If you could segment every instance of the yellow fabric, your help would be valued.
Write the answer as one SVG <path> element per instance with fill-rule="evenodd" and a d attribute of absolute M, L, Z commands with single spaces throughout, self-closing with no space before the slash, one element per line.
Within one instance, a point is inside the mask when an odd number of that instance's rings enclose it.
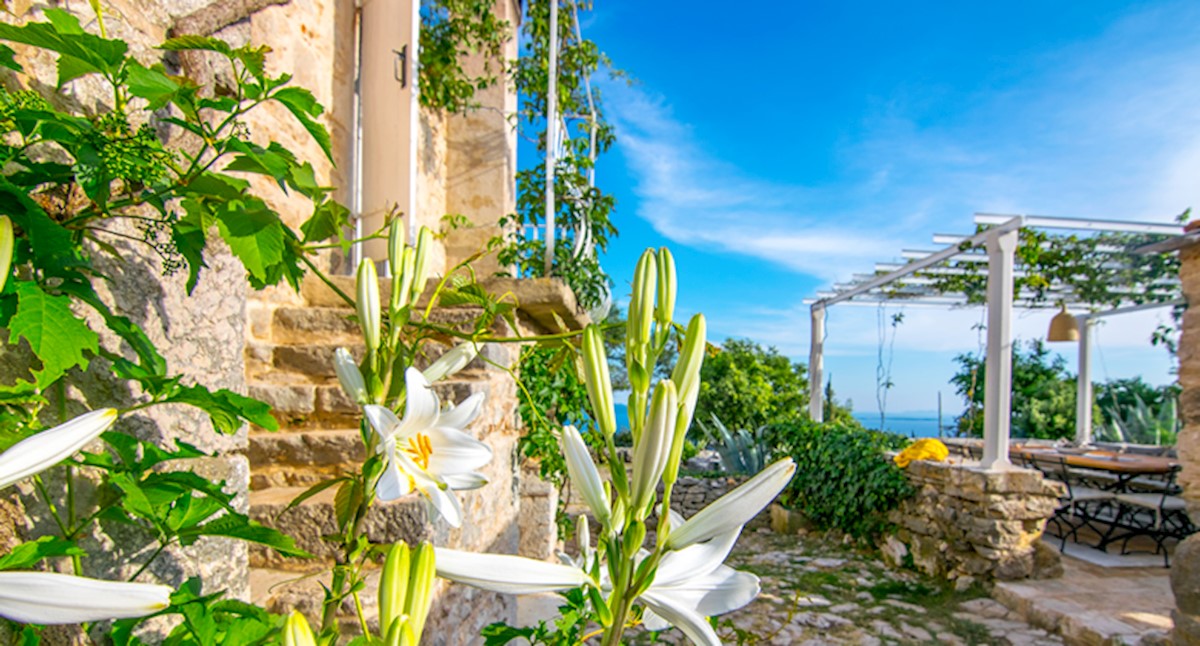
<path fill-rule="evenodd" d="M 894 461 L 899 467 L 904 468 L 908 466 L 911 461 L 918 460 L 944 461 L 949 455 L 949 450 L 941 441 L 931 438 L 926 438 L 915 442 L 894 457 Z"/>

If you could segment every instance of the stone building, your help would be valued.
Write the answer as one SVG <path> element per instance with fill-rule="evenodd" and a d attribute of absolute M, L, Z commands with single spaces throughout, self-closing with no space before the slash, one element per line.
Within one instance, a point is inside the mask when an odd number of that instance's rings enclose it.
<path fill-rule="evenodd" d="M 316 562 L 291 562 L 231 541 L 207 539 L 160 559 L 151 571 L 169 585 L 200 573 L 214 586 L 281 611 L 292 606 L 311 611 L 322 600 L 319 585 L 292 581 L 328 562 L 319 538 L 333 522 L 332 496 L 318 496 L 280 515 L 290 498 L 323 476 L 338 473 L 363 457 L 354 409 L 337 388 L 331 361 L 333 348 L 361 344 L 349 311 L 326 286 L 310 279 L 299 293 L 286 287 L 250 290 L 239 263 L 227 254 L 216 256 L 192 297 L 185 296 L 184 276 L 164 277 L 156 259 L 127 244 L 125 262 L 113 268 L 113 288 L 166 355 L 172 369 L 199 383 L 248 393 L 271 404 L 282 428 L 277 434 L 248 428 L 231 437 L 216 437 L 203 414 L 180 407 L 161 407 L 124 422 L 149 439 L 183 438 L 219 455 L 207 468 L 235 490 L 253 518 L 281 527 L 319 557 Z M 408 9 L 411 0 L 102 0 L 109 35 L 125 40 L 143 64 L 159 63 L 165 56 L 153 47 L 171 35 L 213 35 L 234 44 L 269 44 L 268 72 L 289 73 L 324 105 L 336 163 L 329 163 L 303 128 L 279 105 L 265 105 L 247 124 L 256 141 L 277 141 L 313 163 L 318 182 L 339 188 L 338 198 L 370 217 L 395 206 L 436 231 L 443 214 L 464 215 L 473 226 L 450 232 L 434 253 L 434 274 L 446 273 L 499 232 L 499 218 L 515 209 L 516 135 L 508 119 L 517 106 L 511 83 L 502 82 L 476 94 L 479 107 L 451 115 L 417 108 L 411 94 L 369 80 L 385 69 L 387 82 L 401 82 L 400 68 L 414 59 L 396 59 L 416 28 L 367 36 L 364 25 L 392 24 L 377 17 Z M 517 346 L 496 343 L 455 379 L 438 387 L 443 400 L 459 401 L 474 392 L 488 393 L 486 410 L 471 430 L 494 448 L 495 460 L 487 467 L 488 487 L 462 496 L 467 518 L 459 531 L 433 521 L 415 498 L 378 506 L 367 525 L 372 541 L 429 540 L 466 549 L 548 556 L 553 540 L 554 494 L 522 477 L 515 450 L 517 437 L 516 390 L 511 374 L 494 366 L 514 366 Z M 490 622 L 516 618 L 511 598 L 461 587 L 443 589 L 430 618 L 426 643 L 463 643 Z M 519 303 L 519 330 L 498 330 L 529 333 L 585 321 L 569 290 L 553 281 L 518 281 L 498 278 L 485 281 L 490 290 L 514 295 Z M 35 534 L 42 520 L 28 496 L 24 513 L 17 498 L 0 499 L 1 542 L 9 525 L 20 535 Z M 263 178 L 249 178 L 294 227 L 309 215 L 309 203 L 283 193 Z M 223 74 L 203 55 L 189 54 L 165 61 L 201 82 Z M 46 54 L 18 47 L 18 56 L 30 73 L 53 86 L 54 60 Z M 496 0 L 494 12 L 514 30 L 503 56 L 515 58 L 519 0 Z M 79 392 L 80 407 L 112 405 L 121 394 L 99 382 Z M 145 547 L 123 545 L 119 537 L 95 537 L 115 564 Z M 99 88 L 80 80 L 69 87 L 82 105 L 104 105 Z M 350 262 L 331 252 L 319 260 L 333 274 L 349 274 Z M 40 20 L 41 4 L 10 3 L 21 16 L 7 20 Z M 438 320 L 454 325 L 472 316 L 469 307 L 438 311 Z M 89 30 L 97 28 L 86 2 L 63 6 L 77 14 Z M 499 267 L 486 257 L 474 266 L 479 277 L 491 276 Z M 409 167 L 414 167 L 415 191 L 406 185 Z M 375 160 L 365 141 L 384 151 Z M 479 58 L 466 61 L 468 69 L 484 65 Z M 349 288 L 353 280 L 343 275 L 335 280 Z"/>
<path fill-rule="evenodd" d="M 1184 426 L 1177 438 L 1177 450 L 1182 469 L 1179 479 L 1193 522 L 1200 526 L 1200 307 L 1192 306 L 1200 301 L 1200 245 L 1193 243 L 1180 250 L 1180 276 L 1184 295 L 1189 305 L 1184 314 L 1181 338 L 1178 346 L 1180 394 L 1180 412 Z M 1192 535 L 1178 546 L 1172 560 L 1171 579 L 1176 605 L 1174 612 L 1174 639 L 1177 644 L 1200 645 L 1200 535 Z M 1194 222 L 1185 227 L 1190 234 L 1200 228 L 1200 223 Z"/>

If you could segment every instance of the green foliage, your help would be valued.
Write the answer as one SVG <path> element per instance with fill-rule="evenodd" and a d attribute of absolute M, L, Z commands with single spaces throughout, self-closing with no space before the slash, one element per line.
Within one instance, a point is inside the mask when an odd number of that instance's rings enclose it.
<path fill-rule="evenodd" d="M 550 274 L 564 279 L 572 288 L 581 304 L 588 308 L 599 306 L 607 300 L 612 282 L 600 266 L 597 256 L 617 233 L 611 218 L 616 199 L 595 186 L 594 171 L 597 159 L 610 149 L 615 140 L 614 128 L 606 121 L 600 96 L 590 84 L 592 79 L 608 62 L 594 42 L 583 38 L 579 26 L 579 11 L 591 8 L 588 0 L 552 0 L 559 3 L 559 49 L 557 87 L 558 108 L 566 128 L 564 140 L 565 154 L 555 163 L 555 228 L 573 233 L 557 243 Z M 527 3 L 522 54 L 512 70 L 520 100 L 517 129 L 535 142 L 543 160 L 517 172 L 517 210 L 500 221 L 505 226 L 522 232 L 527 227 L 544 229 L 546 183 L 544 156 L 547 150 L 545 117 L 548 103 L 549 0 L 534 0 Z M 498 239 L 500 263 L 514 267 L 517 276 L 541 276 L 545 274 L 545 242 L 518 235 L 515 239 Z"/>
<path fill-rule="evenodd" d="M 587 441 L 596 439 L 586 389 L 575 370 L 574 353 L 565 347 L 528 346 L 521 351 L 519 374 L 523 398 L 517 409 L 525 429 L 517 445 L 522 455 L 537 462 L 541 478 L 558 486 L 565 484 L 566 466 L 559 444 L 558 434 L 563 424 L 575 425 Z"/>
<path fill-rule="evenodd" d="M 766 427 L 760 427 L 752 432 L 745 429 L 738 429 L 731 432 L 718 418 L 713 417 L 709 425 L 698 419 L 697 424 L 703 432 L 707 443 L 717 451 L 725 471 L 732 474 L 752 476 L 760 471 L 766 466 L 770 453 L 770 448 L 765 435 Z"/>
<path fill-rule="evenodd" d="M 534 626 L 516 628 L 500 622 L 485 627 L 481 633 L 485 646 L 502 646 L 515 641 L 533 646 L 572 646 L 582 643 L 591 616 L 584 593 L 581 589 L 573 589 L 562 593 L 564 603 L 558 607 L 560 617 L 549 624 L 543 620 Z"/>
<path fill-rule="evenodd" d="M 1174 445 L 1181 423 L 1177 416 L 1176 399 L 1169 397 L 1164 399 L 1155 411 L 1139 395 L 1134 394 L 1134 405 L 1120 408 L 1112 407 L 1104 407 L 1105 421 L 1097 434 L 1097 439 L 1108 441 L 1156 445 Z"/>
<path fill-rule="evenodd" d="M 865 429 L 857 424 L 814 423 L 806 419 L 770 425 L 768 430 L 778 457 L 789 456 L 797 463 L 796 473 L 780 500 L 786 506 L 800 511 L 820 529 L 836 529 L 856 537 L 865 538 L 885 531 L 889 526 L 885 515 L 912 493 L 903 472 L 885 455 L 885 451 L 903 448 L 907 441 L 903 436 Z"/>
<path fill-rule="evenodd" d="M 247 646 L 276 643 L 285 620 L 283 616 L 269 613 L 258 607 L 233 599 L 223 599 L 224 592 L 202 595 L 202 581 L 198 578 L 190 578 L 171 597 L 171 605 L 155 616 L 177 616 L 177 624 L 162 643 L 165 646 L 206 646 L 216 644 L 235 644 Z M 128 619 L 115 622 L 111 635 L 114 646 L 143 646 L 145 642 L 133 635 L 133 630 L 142 620 Z"/>
<path fill-rule="evenodd" d="M 740 428 L 757 428 L 763 425 L 797 420 L 804 416 L 808 401 L 806 370 L 802 364 L 796 364 L 773 348 L 765 348 L 749 340 L 731 339 L 718 348 L 711 345 L 701 371 L 702 383 L 696 409 L 696 419 L 718 418 L 731 427 Z"/>
<path fill-rule="evenodd" d="M 422 27 L 420 32 L 419 83 L 419 98 L 423 106 L 455 112 L 460 112 L 471 107 L 475 93 L 496 83 L 503 68 L 503 47 L 508 38 L 510 25 L 505 21 L 498 20 L 492 12 L 493 2 L 489 0 L 421 0 Z M 463 58 L 474 53 L 482 54 L 484 64 L 478 74 L 472 75 L 462 67 Z"/>
<path fill-rule="evenodd" d="M 1019 345 L 1014 346 L 1012 365 L 1012 433 L 1014 437 L 1054 439 L 1075 437 L 1076 379 L 1065 369 L 1065 361 L 1060 355 L 1050 359 L 1050 352 L 1041 340 L 1028 341 L 1023 352 Z M 966 401 L 966 409 L 958 419 L 959 435 L 982 436 L 985 361 L 972 354 L 960 354 L 954 359 L 960 367 L 950 382 Z"/>

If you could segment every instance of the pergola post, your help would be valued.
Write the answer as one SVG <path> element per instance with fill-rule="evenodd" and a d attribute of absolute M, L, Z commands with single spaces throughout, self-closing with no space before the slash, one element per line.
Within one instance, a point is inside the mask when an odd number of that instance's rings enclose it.
<path fill-rule="evenodd" d="M 984 444 L 982 467 L 991 470 L 1001 470 L 1011 466 L 1008 455 L 1011 414 L 1012 330 L 1014 255 L 1018 240 L 1018 228 L 1012 230 L 991 232 L 986 241 L 988 258 L 987 307 L 987 344 L 984 408 Z"/>
<path fill-rule="evenodd" d="M 1079 331 L 1078 348 L 1077 402 L 1075 443 L 1079 446 L 1085 446 L 1092 443 L 1092 415 L 1093 391 L 1090 373 L 1090 334 L 1093 323 L 1092 319 L 1086 315 L 1076 316 Z"/>
<path fill-rule="evenodd" d="M 810 393 L 809 416 L 815 422 L 823 422 L 823 351 L 825 310 L 823 306 L 814 305 L 810 308 L 811 316 L 811 334 L 809 364 L 809 389 Z"/>

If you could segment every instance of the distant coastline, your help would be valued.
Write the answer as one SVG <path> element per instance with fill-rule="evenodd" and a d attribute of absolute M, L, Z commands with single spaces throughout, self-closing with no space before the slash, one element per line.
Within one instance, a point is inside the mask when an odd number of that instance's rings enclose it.
<path fill-rule="evenodd" d="M 911 437 L 938 437 L 938 420 L 935 413 L 931 414 L 923 412 L 888 414 L 885 421 L 887 431 Z M 853 416 L 866 427 L 874 429 L 879 427 L 879 416 L 877 412 L 854 412 Z M 628 421 L 628 412 L 626 404 L 614 404 L 616 419 L 619 430 L 627 430 L 629 426 Z M 947 436 L 951 434 L 955 419 L 954 415 L 943 415 L 943 425 L 951 428 L 944 431 Z"/>

